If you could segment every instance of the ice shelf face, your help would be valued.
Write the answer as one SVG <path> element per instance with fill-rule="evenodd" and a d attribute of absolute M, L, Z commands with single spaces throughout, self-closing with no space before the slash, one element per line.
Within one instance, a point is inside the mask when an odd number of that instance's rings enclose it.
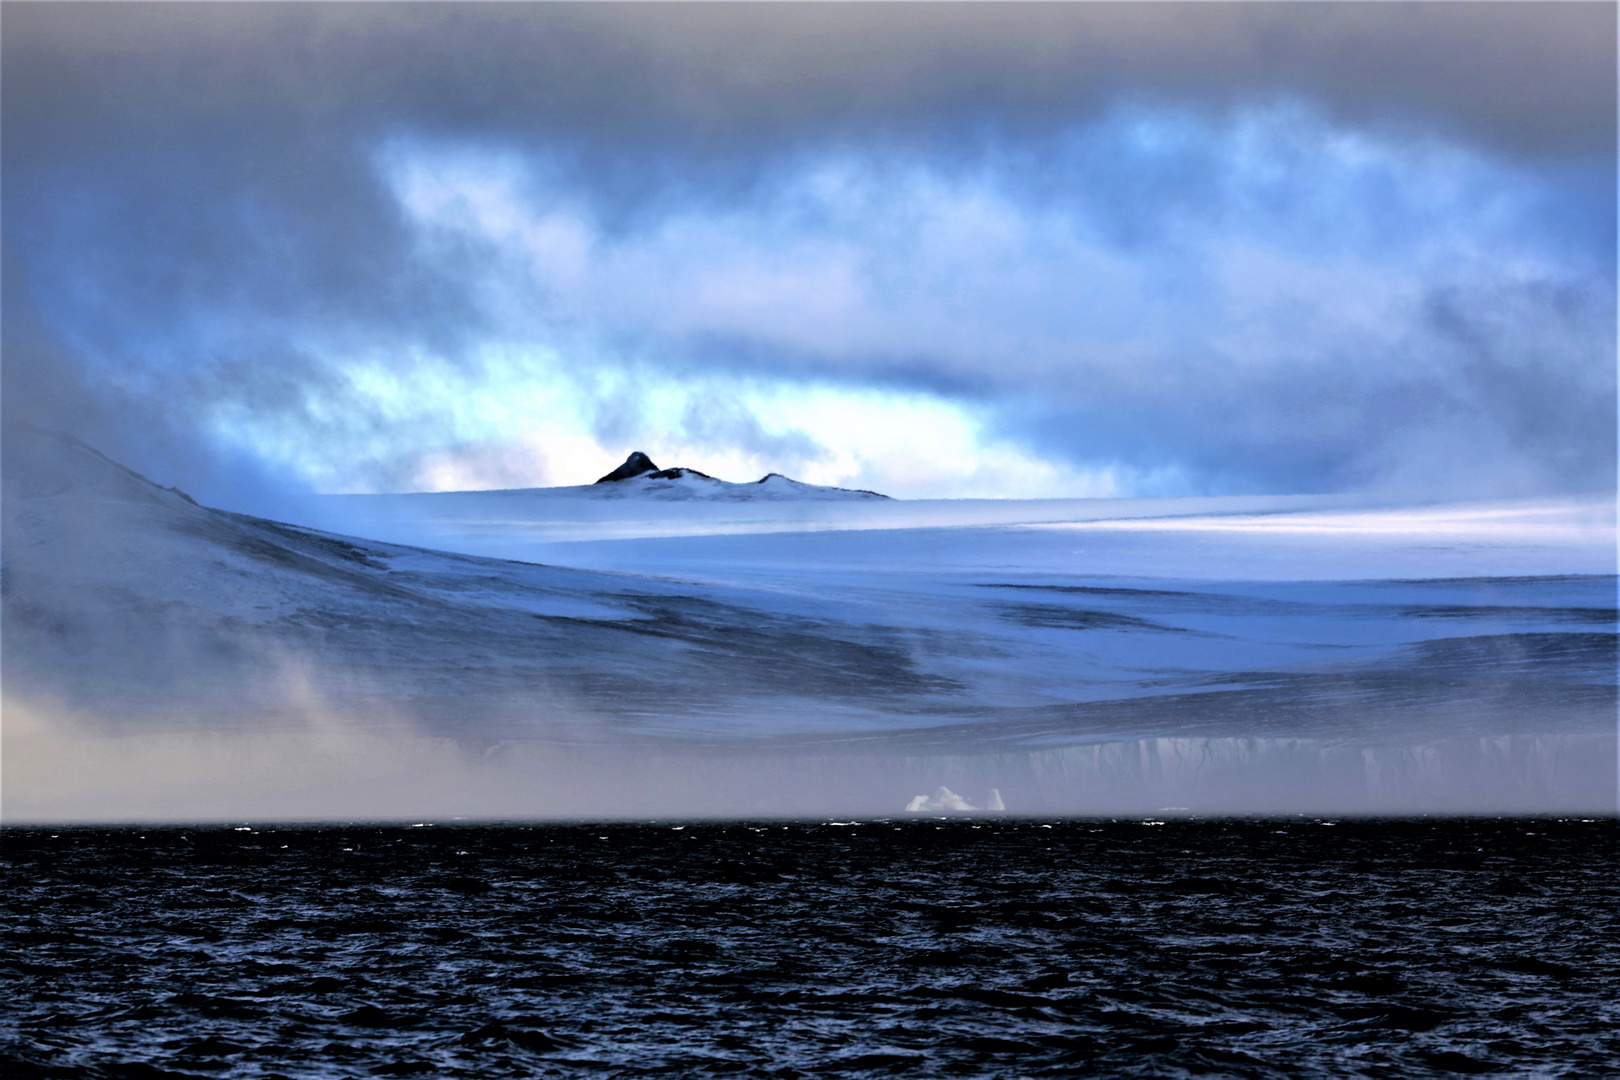
<path fill-rule="evenodd" d="M 337 801 L 368 788 L 322 772 L 350 759 L 403 770 L 451 801 L 491 799 L 519 813 L 611 812 L 612 806 L 711 812 L 900 812 L 922 791 L 997 792 L 1011 813 L 1149 808 L 1384 810 L 1613 807 L 1616 647 L 1613 503 L 1601 499 L 1386 508 L 1333 499 L 921 503 L 844 497 L 727 503 L 593 496 L 591 488 L 337 499 L 322 506 L 381 540 L 211 510 L 135 475 L 71 439 L 38 432 L 9 434 L 4 463 L 7 808 L 46 805 L 95 770 L 51 769 L 67 750 L 81 766 L 115 735 L 126 760 L 202 761 L 226 739 L 269 739 L 230 761 L 300 761 L 307 787 L 327 784 Z M 641 475 L 599 487 L 719 480 Z M 508 748 L 472 767 L 467 746 Z M 150 767 L 148 786 L 185 770 Z"/>

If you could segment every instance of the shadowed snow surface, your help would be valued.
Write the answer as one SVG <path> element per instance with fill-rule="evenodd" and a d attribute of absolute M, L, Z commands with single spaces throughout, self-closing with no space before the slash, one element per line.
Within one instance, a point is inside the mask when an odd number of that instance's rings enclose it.
<path fill-rule="evenodd" d="M 1061 506 L 992 507 L 1001 523 L 852 528 L 828 517 L 780 532 L 695 513 L 710 535 L 612 539 L 638 512 L 629 498 L 618 515 L 575 518 L 605 535 L 562 542 L 545 532 L 545 500 L 567 517 L 586 500 L 561 493 L 476 493 L 477 505 L 516 504 L 512 529 L 454 513 L 475 496 L 394 496 L 380 530 L 457 541 L 465 554 L 353 537 L 208 509 L 139 477 L 67 437 L 16 430 L 5 447 L 5 629 L 8 709 L 26 703 L 34 724 L 7 724 L 8 812 L 56 807 L 28 751 L 65 715 L 102 733 L 278 732 L 322 716 L 348 732 L 510 749 L 502 753 L 632 754 L 655 774 L 635 789 L 521 798 L 508 809 L 529 812 L 693 810 L 735 812 L 901 809 L 921 791 L 1001 791 L 1010 810 L 1104 809 L 1119 802 L 1261 808 L 1314 797 L 1351 810 L 1507 801 L 1516 807 L 1613 805 L 1616 621 L 1610 514 L 1597 505 L 1367 511 L 1325 508 L 1203 514 L 1050 520 Z M 1357 560 L 1390 576 L 1339 573 L 1331 580 L 1230 578 L 1231 565 L 1348 567 Z"/>

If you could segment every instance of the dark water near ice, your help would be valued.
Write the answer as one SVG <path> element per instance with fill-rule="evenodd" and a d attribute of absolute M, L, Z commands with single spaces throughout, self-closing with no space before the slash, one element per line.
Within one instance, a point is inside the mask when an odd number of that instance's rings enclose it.
<path fill-rule="evenodd" d="M 1620 861 L 1615 820 L 1219 821 L 1122 822 L 934 819 L 837 825 L 765 823 L 685 825 L 5 829 L 0 1064 L 7 1076 L 751 1076 L 1334 1075 L 1405 1076 L 1481 1072 L 1584 1076 L 1620 1073 Z"/>

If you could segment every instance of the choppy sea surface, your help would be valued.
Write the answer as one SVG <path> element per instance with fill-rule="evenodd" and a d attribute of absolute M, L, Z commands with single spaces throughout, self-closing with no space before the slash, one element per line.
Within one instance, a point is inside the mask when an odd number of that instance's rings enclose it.
<path fill-rule="evenodd" d="M 412 825 L 6 828 L 0 835 L 4 872 L 0 1068 L 7 1077 L 695 1076 L 1428 1075 L 1476 1074 L 1620 1075 L 1620 825 L 1611 819 L 1251 820 L 1054 820 L 928 818 L 887 821 L 526 825 Z"/>

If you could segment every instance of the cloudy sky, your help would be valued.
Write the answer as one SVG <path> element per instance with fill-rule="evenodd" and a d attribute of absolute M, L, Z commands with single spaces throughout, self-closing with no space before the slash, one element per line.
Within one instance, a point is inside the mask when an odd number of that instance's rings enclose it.
<path fill-rule="evenodd" d="M 280 492 L 424 490 L 588 483 L 634 449 L 740 481 L 770 470 L 909 496 L 1028 496 L 1385 490 L 1419 498 L 1599 490 L 1615 483 L 1615 6 L 1605 3 L 898 5 L 37 4 L 3 9 L 4 414 L 78 431 L 104 450 L 210 501 L 270 512 Z"/>

